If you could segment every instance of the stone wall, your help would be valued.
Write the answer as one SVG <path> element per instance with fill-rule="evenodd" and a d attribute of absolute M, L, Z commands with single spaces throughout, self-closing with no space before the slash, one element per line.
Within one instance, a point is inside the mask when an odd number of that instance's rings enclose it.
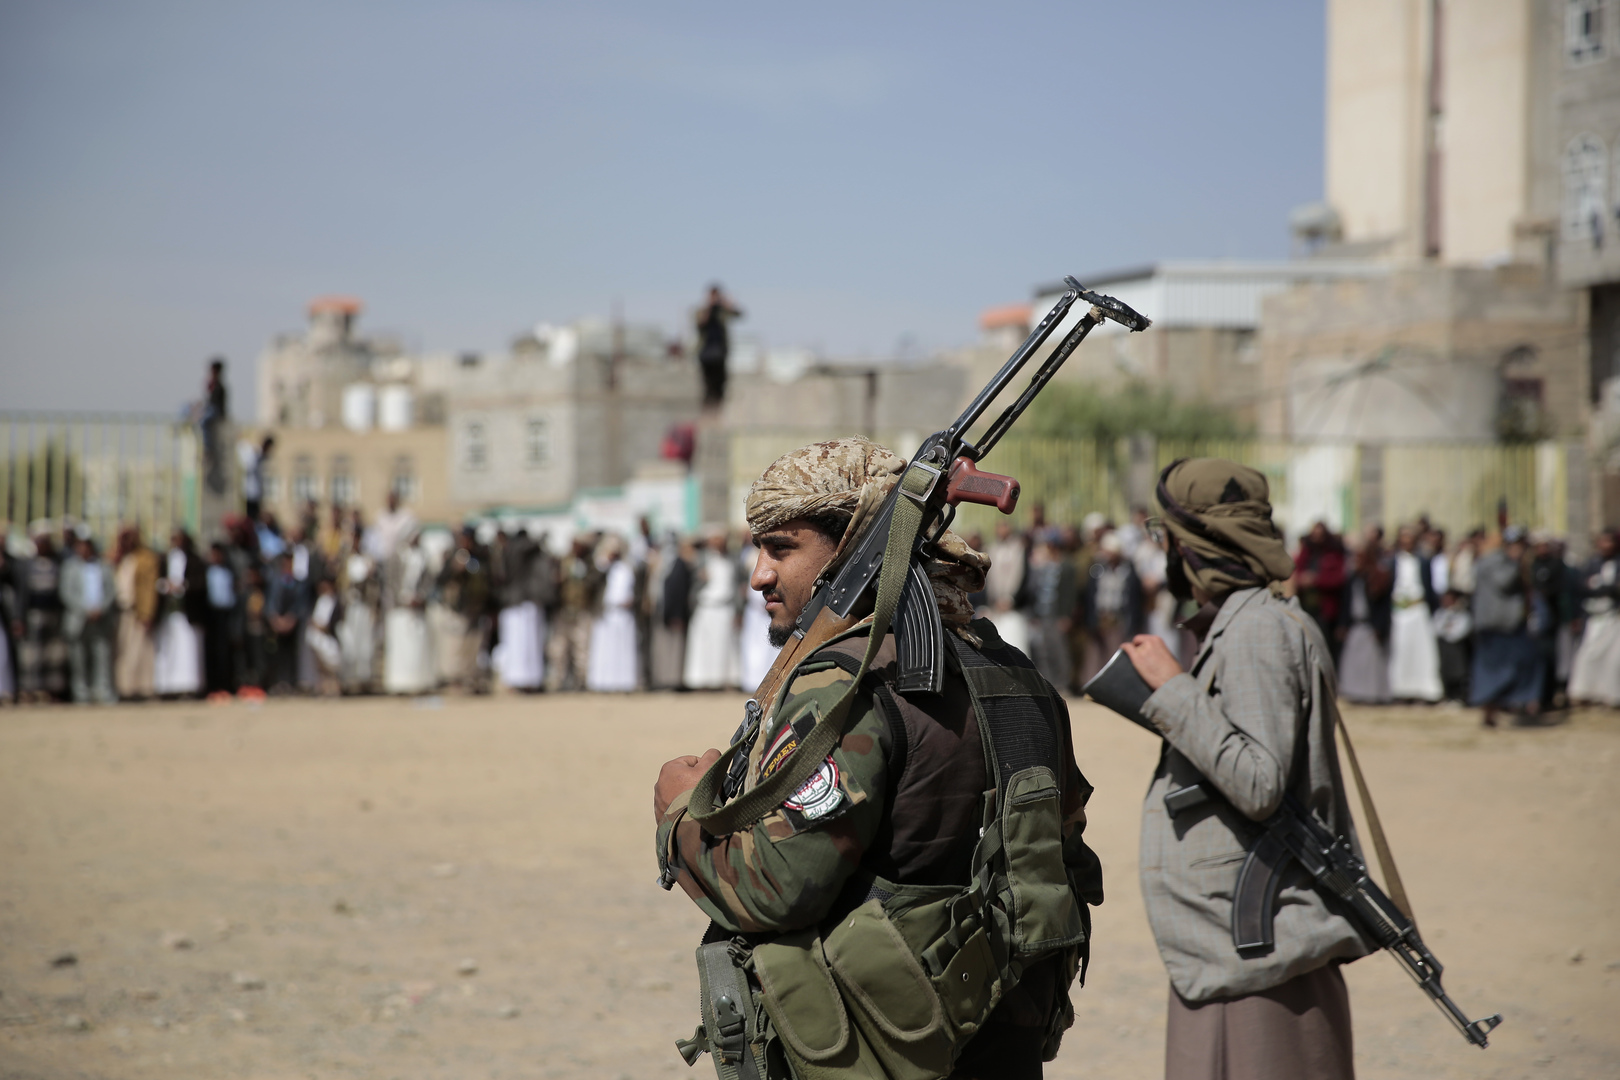
<path fill-rule="evenodd" d="M 1266 300 L 1259 340 L 1263 394 L 1257 413 L 1261 435 L 1306 441 L 1399 442 L 1491 439 L 1498 433 L 1502 395 L 1539 396 L 1542 436 L 1570 437 L 1584 434 L 1589 414 L 1585 295 L 1561 289 L 1534 267 L 1463 268 L 1428 265 L 1393 271 L 1388 277 L 1300 285 Z"/>

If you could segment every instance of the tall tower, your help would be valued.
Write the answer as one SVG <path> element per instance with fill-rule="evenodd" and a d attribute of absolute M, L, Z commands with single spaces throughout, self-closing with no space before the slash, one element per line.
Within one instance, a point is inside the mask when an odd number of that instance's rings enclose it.
<path fill-rule="evenodd" d="M 1533 186 L 1535 120 L 1547 99 L 1545 28 L 1534 0 L 1329 0 L 1325 192 L 1342 225 L 1342 240 L 1353 252 L 1402 261 L 1437 260 L 1452 264 L 1501 263 L 1523 254 L 1518 239 L 1530 223 L 1549 213 Z"/>

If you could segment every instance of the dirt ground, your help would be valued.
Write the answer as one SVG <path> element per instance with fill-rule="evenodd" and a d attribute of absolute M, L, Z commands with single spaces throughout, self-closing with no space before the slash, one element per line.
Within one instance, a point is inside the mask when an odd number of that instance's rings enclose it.
<path fill-rule="evenodd" d="M 705 924 L 688 900 L 654 886 L 649 789 L 659 763 L 723 739 L 740 716 L 740 696 L 663 695 L 149 706 L 0 711 L 0 1078 L 51 1078 L 603 1077 L 712 1076 L 705 1060 L 690 1074 L 671 1046 L 695 1026 L 694 944 Z M 1620 1077 L 1620 784 L 1620 717 L 1589 712 L 1554 730 L 1482 732 L 1463 710 L 1355 711 L 1349 716 L 1428 943 L 1447 965 L 1447 988 L 1471 1016 L 1500 1011 L 1507 1018 L 1485 1052 L 1468 1047 L 1387 956 L 1349 966 L 1360 1077 Z M 1157 740 L 1092 705 L 1075 706 L 1076 747 L 1094 785 L 1090 835 L 1106 866 L 1108 900 L 1096 913 L 1092 971 L 1052 1077 L 1149 1078 L 1160 1071 L 1166 982 L 1142 911 L 1135 864 L 1139 803 L 1157 755 Z"/>

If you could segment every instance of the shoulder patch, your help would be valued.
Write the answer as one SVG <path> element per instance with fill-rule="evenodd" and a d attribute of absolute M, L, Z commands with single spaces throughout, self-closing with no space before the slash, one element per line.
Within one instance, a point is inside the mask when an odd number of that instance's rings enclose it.
<path fill-rule="evenodd" d="M 817 771 L 782 804 L 785 809 L 799 813 L 806 821 L 815 821 L 827 816 L 839 807 L 844 801 L 844 794 L 840 786 L 840 771 L 833 757 L 828 756 Z"/>
<path fill-rule="evenodd" d="M 767 746 L 761 758 L 760 776 L 762 780 L 769 777 L 779 770 L 797 748 L 799 744 L 799 735 L 791 725 L 783 725 L 782 729 Z"/>

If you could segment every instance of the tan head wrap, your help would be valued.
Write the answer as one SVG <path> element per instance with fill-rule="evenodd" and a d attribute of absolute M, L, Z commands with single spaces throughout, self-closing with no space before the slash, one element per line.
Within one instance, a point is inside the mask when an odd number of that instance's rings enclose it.
<path fill-rule="evenodd" d="M 885 447 L 862 437 L 852 437 L 804 446 L 774 461 L 753 484 L 746 502 L 747 521 L 754 538 L 793 519 L 809 516 L 838 516 L 847 522 L 833 555 L 820 574 L 828 577 L 839 567 L 866 530 L 906 467 L 906 461 Z M 957 535 L 947 531 L 935 546 L 938 557 L 925 564 L 945 625 L 961 629 L 974 617 L 968 594 L 982 590 L 990 559 L 971 548 Z"/>
<path fill-rule="evenodd" d="M 1295 569 L 1273 520 L 1267 480 L 1258 471 L 1225 459 L 1178 459 L 1161 473 L 1157 493 L 1167 527 L 1181 553 L 1187 577 L 1193 585 L 1213 596 L 1287 579 Z"/>

